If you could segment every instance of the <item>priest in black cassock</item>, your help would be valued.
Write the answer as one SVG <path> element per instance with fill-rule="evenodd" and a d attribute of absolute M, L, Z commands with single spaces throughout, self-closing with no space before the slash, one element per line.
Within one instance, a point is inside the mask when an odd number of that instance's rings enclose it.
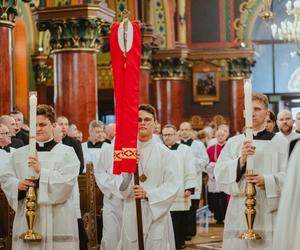
<path fill-rule="evenodd" d="M 18 111 L 14 111 L 10 113 L 10 116 L 13 117 L 16 123 L 16 138 L 21 139 L 25 145 L 29 144 L 29 131 L 27 131 L 22 128 L 24 123 L 24 117 L 22 112 Z"/>
<path fill-rule="evenodd" d="M 9 130 L 11 137 L 11 144 L 8 146 L 15 148 L 19 148 L 23 146 L 24 146 L 24 142 L 20 139 L 16 137 L 17 126 L 14 118 L 8 115 L 4 115 L 0 116 L 0 124 L 4 124 Z"/>
<path fill-rule="evenodd" d="M 84 167 L 84 162 L 83 153 L 81 145 L 81 143 L 77 140 L 67 135 L 68 131 L 69 123 L 68 119 L 64 116 L 59 116 L 57 119 L 57 123 L 61 128 L 63 135 L 62 143 L 69 146 L 73 147 L 80 162 L 80 169 L 79 173 L 80 175 L 83 171 Z"/>

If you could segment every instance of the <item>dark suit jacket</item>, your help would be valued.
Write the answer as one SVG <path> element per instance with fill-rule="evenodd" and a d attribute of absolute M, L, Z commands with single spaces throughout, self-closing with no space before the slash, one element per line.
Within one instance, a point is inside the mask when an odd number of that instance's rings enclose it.
<path fill-rule="evenodd" d="M 15 137 L 15 136 L 11 138 L 11 144 L 7 146 L 15 148 L 19 148 L 23 146 L 24 146 L 24 144 L 22 140 Z"/>
<path fill-rule="evenodd" d="M 21 139 L 23 141 L 24 145 L 28 145 L 29 143 L 29 133 L 27 133 L 23 130 L 21 130 L 16 134 L 16 138 Z"/>
<path fill-rule="evenodd" d="M 69 146 L 73 147 L 80 162 L 80 170 L 79 174 L 81 174 L 84 168 L 84 160 L 82 148 L 80 141 L 77 140 L 70 137 L 66 135 L 62 140 L 62 143 Z"/>

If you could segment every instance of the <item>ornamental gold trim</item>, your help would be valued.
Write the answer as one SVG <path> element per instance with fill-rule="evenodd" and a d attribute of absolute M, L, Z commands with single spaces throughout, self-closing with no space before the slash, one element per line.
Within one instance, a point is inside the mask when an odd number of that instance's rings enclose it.
<path fill-rule="evenodd" d="M 4 20 L 0 20 L 0 26 L 4 27 L 3 26 L 5 27 L 12 28 L 14 28 L 15 27 L 15 23 L 13 22 Z"/>
<path fill-rule="evenodd" d="M 83 52 L 98 53 L 99 51 L 98 49 L 88 48 L 63 48 L 61 49 L 55 49 L 51 51 L 51 55 L 52 54 L 67 52 Z"/>

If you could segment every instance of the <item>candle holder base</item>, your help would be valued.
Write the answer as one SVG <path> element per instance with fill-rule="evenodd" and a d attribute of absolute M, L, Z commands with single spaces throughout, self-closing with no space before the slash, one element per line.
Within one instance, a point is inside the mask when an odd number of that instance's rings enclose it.
<path fill-rule="evenodd" d="M 19 238 L 23 240 L 24 241 L 31 241 L 29 242 L 36 241 L 41 241 L 42 239 L 42 235 L 34 231 L 30 230 L 28 230 L 28 231 L 20 235 Z"/>
<path fill-rule="evenodd" d="M 30 186 L 27 191 L 26 196 L 26 209 L 27 209 L 26 213 L 26 217 L 28 228 L 28 230 L 20 235 L 19 238 L 26 242 L 41 241 L 43 236 L 39 233 L 38 233 L 33 230 L 35 218 L 36 218 L 36 211 L 38 206 L 37 201 L 36 184 L 37 180 L 34 176 L 30 176 L 27 180 L 28 180 L 34 183 L 34 186 Z"/>
<path fill-rule="evenodd" d="M 239 237 L 240 239 L 247 240 L 258 240 L 263 238 L 257 233 L 253 230 L 250 229 L 248 230 L 244 233 L 242 233 Z"/>
<path fill-rule="evenodd" d="M 258 240 L 263 238 L 257 233 L 253 230 L 253 227 L 256 214 L 256 208 L 255 210 L 256 201 L 255 197 L 256 193 L 256 189 L 254 184 L 249 182 L 246 183 L 245 192 L 245 208 L 246 206 L 245 212 L 245 216 L 247 224 L 247 230 L 239 236 L 240 239 L 249 240 Z M 251 177 L 256 176 L 256 175 L 252 169 L 250 170 L 246 170 L 246 175 L 247 177 Z"/>

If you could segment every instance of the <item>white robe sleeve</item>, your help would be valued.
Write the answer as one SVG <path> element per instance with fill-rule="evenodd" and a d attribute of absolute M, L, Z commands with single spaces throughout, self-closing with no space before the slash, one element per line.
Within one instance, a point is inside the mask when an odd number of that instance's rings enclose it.
<path fill-rule="evenodd" d="M 121 184 L 122 180 L 122 176 L 114 175 L 112 174 L 113 162 L 113 148 L 114 147 L 110 146 L 105 148 L 101 151 L 100 156 L 98 162 L 95 166 L 95 176 L 97 185 L 102 192 L 106 197 L 111 198 L 113 194 L 117 196 L 118 198 L 122 198 L 119 191 L 119 187 Z"/>
<path fill-rule="evenodd" d="M 16 174 L 12 164 L 12 158 L 6 165 L 5 163 L 4 169 L 0 176 L 0 182 L 2 191 L 5 193 L 8 202 L 11 207 L 15 212 L 17 211 L 18 201 L 18 186 L 20 179 L 16 178 Z"/>
<path fill-rule="evenodd" d="M 272 162 L 273 164 L 277 164 L 279 168 L 279 171 L 274 173 L 268 174 L 263 175 L 265 182 L 265 188 L 267 201 L 268 211 L 271 212 L 275 211 L 278 209 L 280 197 L 281 197 L 281 192 L 285 179 L 286 175 L 287 157 L 287 150 L 286 152 L 285 151 L 279 153 L 277 158 L 272 160 L 277 162 Z"/>
<path fill-rule="evenodd" d="M 237 183 L 236 181 L 237 175 L 237 169 L 239 157 L 238 155 L 234 155 L 231 151 L 232 147 L 233 147 L 232 142 L 234 141 L 229 140 L 224 147 L 217 161 L 214 169 L 214 173 L 218 188 L 222 191 L 230 195 L 238 195 L 244 192 L 244 188 L 243 185 L 240 185 L 241 181 Z"/>
<path fill-rule="evenodd" d="M 185 189 L 195 188 L 199 185 L 198 184 L 196 180 L 196 176 L 197 174 L 194 166 L 195 166 L 194 158 L 190 149 L 189 148 L 186 152 L 184 160 L 184 165 L 185 169 L 184 174 L 185 174 L 184 179 L 185 185 Z"/>
<path fill-rule="evenodd" d="M 149 207 L 154 221 L 159 219 L 167 213 L 172 205 L 175 199 L 180 186 L 178 174 L 178 163 L 177 158 L 174 157 L 170 151 L 169 154 L 165 155 L 164 160 L 163 158 L 162 166 L 164 166 L 163 179 L 163 183 L 159 186 L 155 188 L 146 190 L 149 203 Z"/>
<path fill-rule="evenodd" d="M 205 168 L 209 161 L 209 158 L 205 147 L 203 143 L 198 141 L 193 141 L 193 143 L 191 147 L 192 153 L 194 157 L 196 172 L 198 173 L 205 170 Z"/>
<path fill-rule="evenodd" d="M 65 156 L 64 162 L 58 166 L 54 166 L 52 169 L 46 168 L 41 167 L 39 182 L 38 197 L 38 204 L 51 205 L 64 203 L 66 201 L 72 196 L 75 183 L 78 176 L 79 169 L 80 163 L 77 157 L 73 148 L 68 148 L 64 150 Z"/>

